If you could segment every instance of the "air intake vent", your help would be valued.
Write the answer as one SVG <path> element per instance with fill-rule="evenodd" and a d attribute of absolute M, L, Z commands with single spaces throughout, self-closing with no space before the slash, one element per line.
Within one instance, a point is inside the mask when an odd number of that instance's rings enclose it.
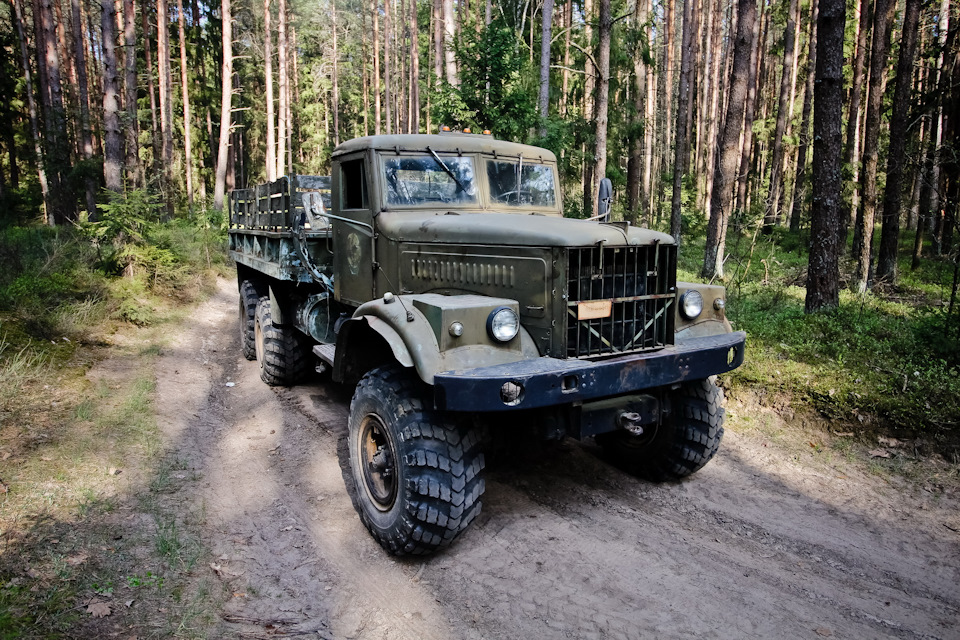
<path fill-rule="evenodd" d="M 676 245 L 654 244 L 645 246 L 576 248 L 569 250 L 567 281 L 567 357 L 585 358 L 656 349 L 673 343 L 676 272 Z"/>

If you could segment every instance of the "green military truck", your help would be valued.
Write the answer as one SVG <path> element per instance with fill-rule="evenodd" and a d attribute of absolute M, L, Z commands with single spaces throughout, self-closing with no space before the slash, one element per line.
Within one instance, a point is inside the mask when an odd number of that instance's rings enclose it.
<path fill-rule="evenodd" d="M 345 478 L 355 507 L 365 526 L 386 550 L 396 555 L 429 553 L 452 542 L 479 513 L 484 486 L 483 427 L 512 412 L 548 438 L 595 438 L 615 463 L 654 481 L 677 479 L 697 471 L 715 455 L 723 433 L 722 395 L 711 377 L 734 369 L 743 362 L 745 333 L 733 332 L 725 316 L 724 287 L 676 282 L 677 245 L 669 235 L 624 224 L 564 218 L 555 155 L 547 150 L 468 133 L 370 136 L 345 142 L 333 152 L 331 177 L 291 176 L 254 188 L 233 191 L 230 198 L 230 252 L 237 264 L 242 353 L 259 364 L 262 379 L 269 385 L 291 385 L 316 370 L 327 372 L 334 382 L 356 385 L 350 408 Z"/>

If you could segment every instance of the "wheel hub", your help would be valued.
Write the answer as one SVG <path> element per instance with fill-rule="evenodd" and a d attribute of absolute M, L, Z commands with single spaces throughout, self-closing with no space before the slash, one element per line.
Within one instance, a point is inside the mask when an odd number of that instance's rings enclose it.
<path fill-rule="evenodd" d="M 389 510 L 396 500 L 398 484 L 395 471 L 396 467 L 396 457 L 392 440 L 386 427 L 376 414 L 368 414 L 363 420 L 358 435 L 358 460 L 363 479 L 364 488 L 374 505 L 381 511 Z"/>

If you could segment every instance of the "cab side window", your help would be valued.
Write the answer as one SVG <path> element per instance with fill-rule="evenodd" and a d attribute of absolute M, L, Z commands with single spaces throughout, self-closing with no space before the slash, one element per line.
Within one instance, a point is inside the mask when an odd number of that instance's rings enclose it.
<path fill-rule="evenodd" d="M 364 162 L 362 158 L 340 163 L 341 177 L 341 204 L 343 210 L 368 208 L 368 199 L 365 176 Z"/>

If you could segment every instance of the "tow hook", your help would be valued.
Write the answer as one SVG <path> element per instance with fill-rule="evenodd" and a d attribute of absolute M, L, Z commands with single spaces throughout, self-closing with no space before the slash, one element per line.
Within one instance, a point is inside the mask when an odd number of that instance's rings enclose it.
<path fill-rule="evenodd" d="M 628 412 L 624 411 L 619 414 L 617 418 L 617 423 L 619 427 L 624 429 L 634 435 L 639 436 L 644 433 L 644 429 L 640 423 L 641 417 L 639 413 L 635 412 Z"/>

